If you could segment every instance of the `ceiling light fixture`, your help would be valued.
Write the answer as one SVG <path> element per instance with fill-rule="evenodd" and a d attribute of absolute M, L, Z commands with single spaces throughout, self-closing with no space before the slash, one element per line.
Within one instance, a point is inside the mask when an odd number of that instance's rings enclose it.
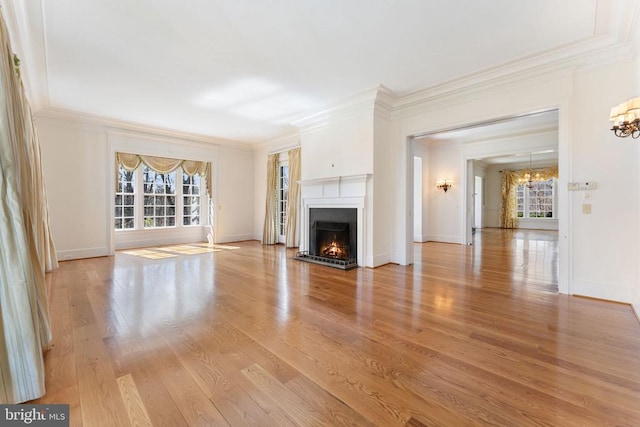
<path fill-rule="evenodd" d="M 614 124 L 611 129 L 617 137 L 626 137 L 630 136 L 636 140 L 640 135 L 640 97 L 633 98 L 616 106 L 611 109 L 610 119 Z"/>
<path fill-rule="evenodd" d="M 532 153 L 530 153 L 530 163 L 529 168 L 522 171 L 522 173 L 518 179 L 518 185 L 524 185 L 531 190 L 534 186 L 534 181 L 539 181 L 543 180 L 539 172 L 534 172 L 532 165 Z"/>

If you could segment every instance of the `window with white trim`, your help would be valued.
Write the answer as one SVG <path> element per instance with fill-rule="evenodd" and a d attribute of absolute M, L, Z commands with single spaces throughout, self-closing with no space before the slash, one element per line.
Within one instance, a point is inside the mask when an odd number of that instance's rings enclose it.
<path fill-rule="evenodd" d="M 176 172 L 174 171 L 167 173 L 159 173 L 145 165 L 142 169 L 143 181 L 144 209 L 144 229 L 157 228 L 172 227 L 176 225 L 176 187 L 175 183 L 176 177 Z"/>
<path fill-rule="evenodd" d="M 531 188 L 524 184 L 517 186 L 516 193 L 517 217 L 531 219 L 551 219 L 556 217 L 555 210 L 555 194 L 557 181 L 554 177 L 544 181 L 534 181 L 529 184 Z"/>
<path fill-rule="evenodd" d="M 115 199 L 115 211 L 114 215 L 115 221 L 115 229 L 118 230 L 135 228 L 135 171 L 128 171 L 121 166 L 118 167 L 118 184 Z"/>
<path fill-rule="evenodd" d="M 119 164 L 118 171 L 118 182 L 115 197 L 114 227 L 116 231 L 133 230 L 165 229 L 169 228 L 199 226 L 203 224 L 203 219 L 201 215 L 202 189 L 207 181 L 198 174 L 191 176 L 185 173 L 179 168 L 169 173 L 160 173 L 144 165 L 133 171 L 128 171 Z M 182 186 L 175 181 L 181 177 Z"/>
<path fill-rule="evenodd" d="M 288 163 L 280 163 L 278 171 L 278 228 L 280 239 L 282 242 L 286 233 L 286 216 L 288 200 L 289 172 Z"/>
<path fill-rule="evenodd" d="M 183 226 L 200 225 L 200 213 L 201 199 L 200 195 L 201 187 L 201 180 L 199 175 L 190 176 L 183 172 Z"/>

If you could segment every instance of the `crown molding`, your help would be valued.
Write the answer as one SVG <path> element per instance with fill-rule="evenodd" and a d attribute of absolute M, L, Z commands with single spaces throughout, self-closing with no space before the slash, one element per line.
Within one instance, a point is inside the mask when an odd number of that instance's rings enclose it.
<path fill-rule="evenodd" d="M 300 129 L 303 133 L 318 129 L 338 119 L 349 119 L 358 114 L 367 113 L 373 114 L 376 110 L 392 112 L 393 106 L 393 102 L 395 99 L 395 94 L 383 85 L 378 85 L 373 87 L 345 99 L 331 106 L 327 106 L 299 117 L 291 122 L 292 125 Z"/>
<path fill-rule="evenodd" d="M 498 87 L 506 87 L 526 81 L 547 78 L 551 75 L 559 76 L 573 73 L 579 69 L 604 65 L 620 59 L 633 57 L 634 50 L 632 44 L 627 42 L 622 43 L 611 37 L 605 36 L 600 36 L 569 45 L 556 50 L 514 61 L 438 85 L 404 95 L 398 97 L 394 105 L 393 114 L 394 118 L 402 116 L 423 105 L 433 102 L 456 98 L 462 96 L 467 97 L 473 93 L 478 93 Z"/>
<path fill-rule="evenodd" d="M 146 135 L 147 137 L 162 138 L 194 142 L 201 144 L 207 144 L 212 147 L 224 148 L 250 152 L 253 152 L 253 144 L 237 141 L 227 140 L 204 135 L 177 131 L 169 129 L 155 127 L 94 115 L 56 108 L 42 109 L 33 115 L 36 121 L 41 120 L 63 121 L 72 123 L 81 126 L 90 126 L 103 128 L 106 132 L 117 132 L 141 135 Z"/>
<path fill-rule="evenodd" d="M 292 133 L 286 134 L 279 137 L 258 143 L 253 145 L 254 152 L 268 152 L 272 153 L 285 151 L 290 149 L 295 148 L 300 146 L 300 133 L 296 131 Z"/>

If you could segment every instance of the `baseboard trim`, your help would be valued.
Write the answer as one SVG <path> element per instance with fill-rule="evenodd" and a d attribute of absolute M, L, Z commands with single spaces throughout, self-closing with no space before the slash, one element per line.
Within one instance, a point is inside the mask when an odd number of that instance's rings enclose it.
<path fill-rule="evenodd" d="M 109 251 L 107 247 L 97 247 L 93 248 L 84 248 L 80 249 L 70 250 L 57 251 L 56 253 L 59 261 L 66 261 L 78 259 L 93 258 L 98 257 L 109 256 Z"/>

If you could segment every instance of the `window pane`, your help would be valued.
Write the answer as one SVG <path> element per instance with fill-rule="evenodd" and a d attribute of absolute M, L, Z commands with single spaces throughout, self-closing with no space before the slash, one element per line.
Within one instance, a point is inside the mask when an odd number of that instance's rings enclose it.
<path fill-rule="evenodd" d="M 135 190 L 134 181 L 135 173 L 133 172 L 124 170 L 122 166 L 118 166 L 118 184 L 114 202 L 114 229 L 133 228 L 135 223 L 133 219 L 134 215 Z M 130 217 L 132 226 L 127 227 L 128 224 L 124 217 Z"/>
<path fill-rule="evenodd" d="M 166 220 L 166 226 L 175 226 L 175 217 L 167 217 Z"/>
<path fill-rule="evenodd" d="M 144 210 L 144 216 L 146 217 L 153 216 L 154 208 L 152 207 L 145 207 Z"/>
<path fill-rule="evenodd" d="M 155 227 L 164 227 L 165 222 L 165 218 L 155 218 Z"/>
<path fill-rule="evenodd" d="M 198 221 L 194 221 L 194 215 L 198 215 L 199 211 L 200 197 L 198 196 L 199 190 L 200 177 L 196 175 L 190 177 L 183 173 L 183 209 L 182 213 L 183 217 L 182 222 L 184 226 L 194 225 L 198 225 Z"/>
<path fill-rule="evenodd" d="M 135 223 L 134 218 L 125 218 L 124 221 L 124 228 L 129 229 L 133 229 Z"/>

